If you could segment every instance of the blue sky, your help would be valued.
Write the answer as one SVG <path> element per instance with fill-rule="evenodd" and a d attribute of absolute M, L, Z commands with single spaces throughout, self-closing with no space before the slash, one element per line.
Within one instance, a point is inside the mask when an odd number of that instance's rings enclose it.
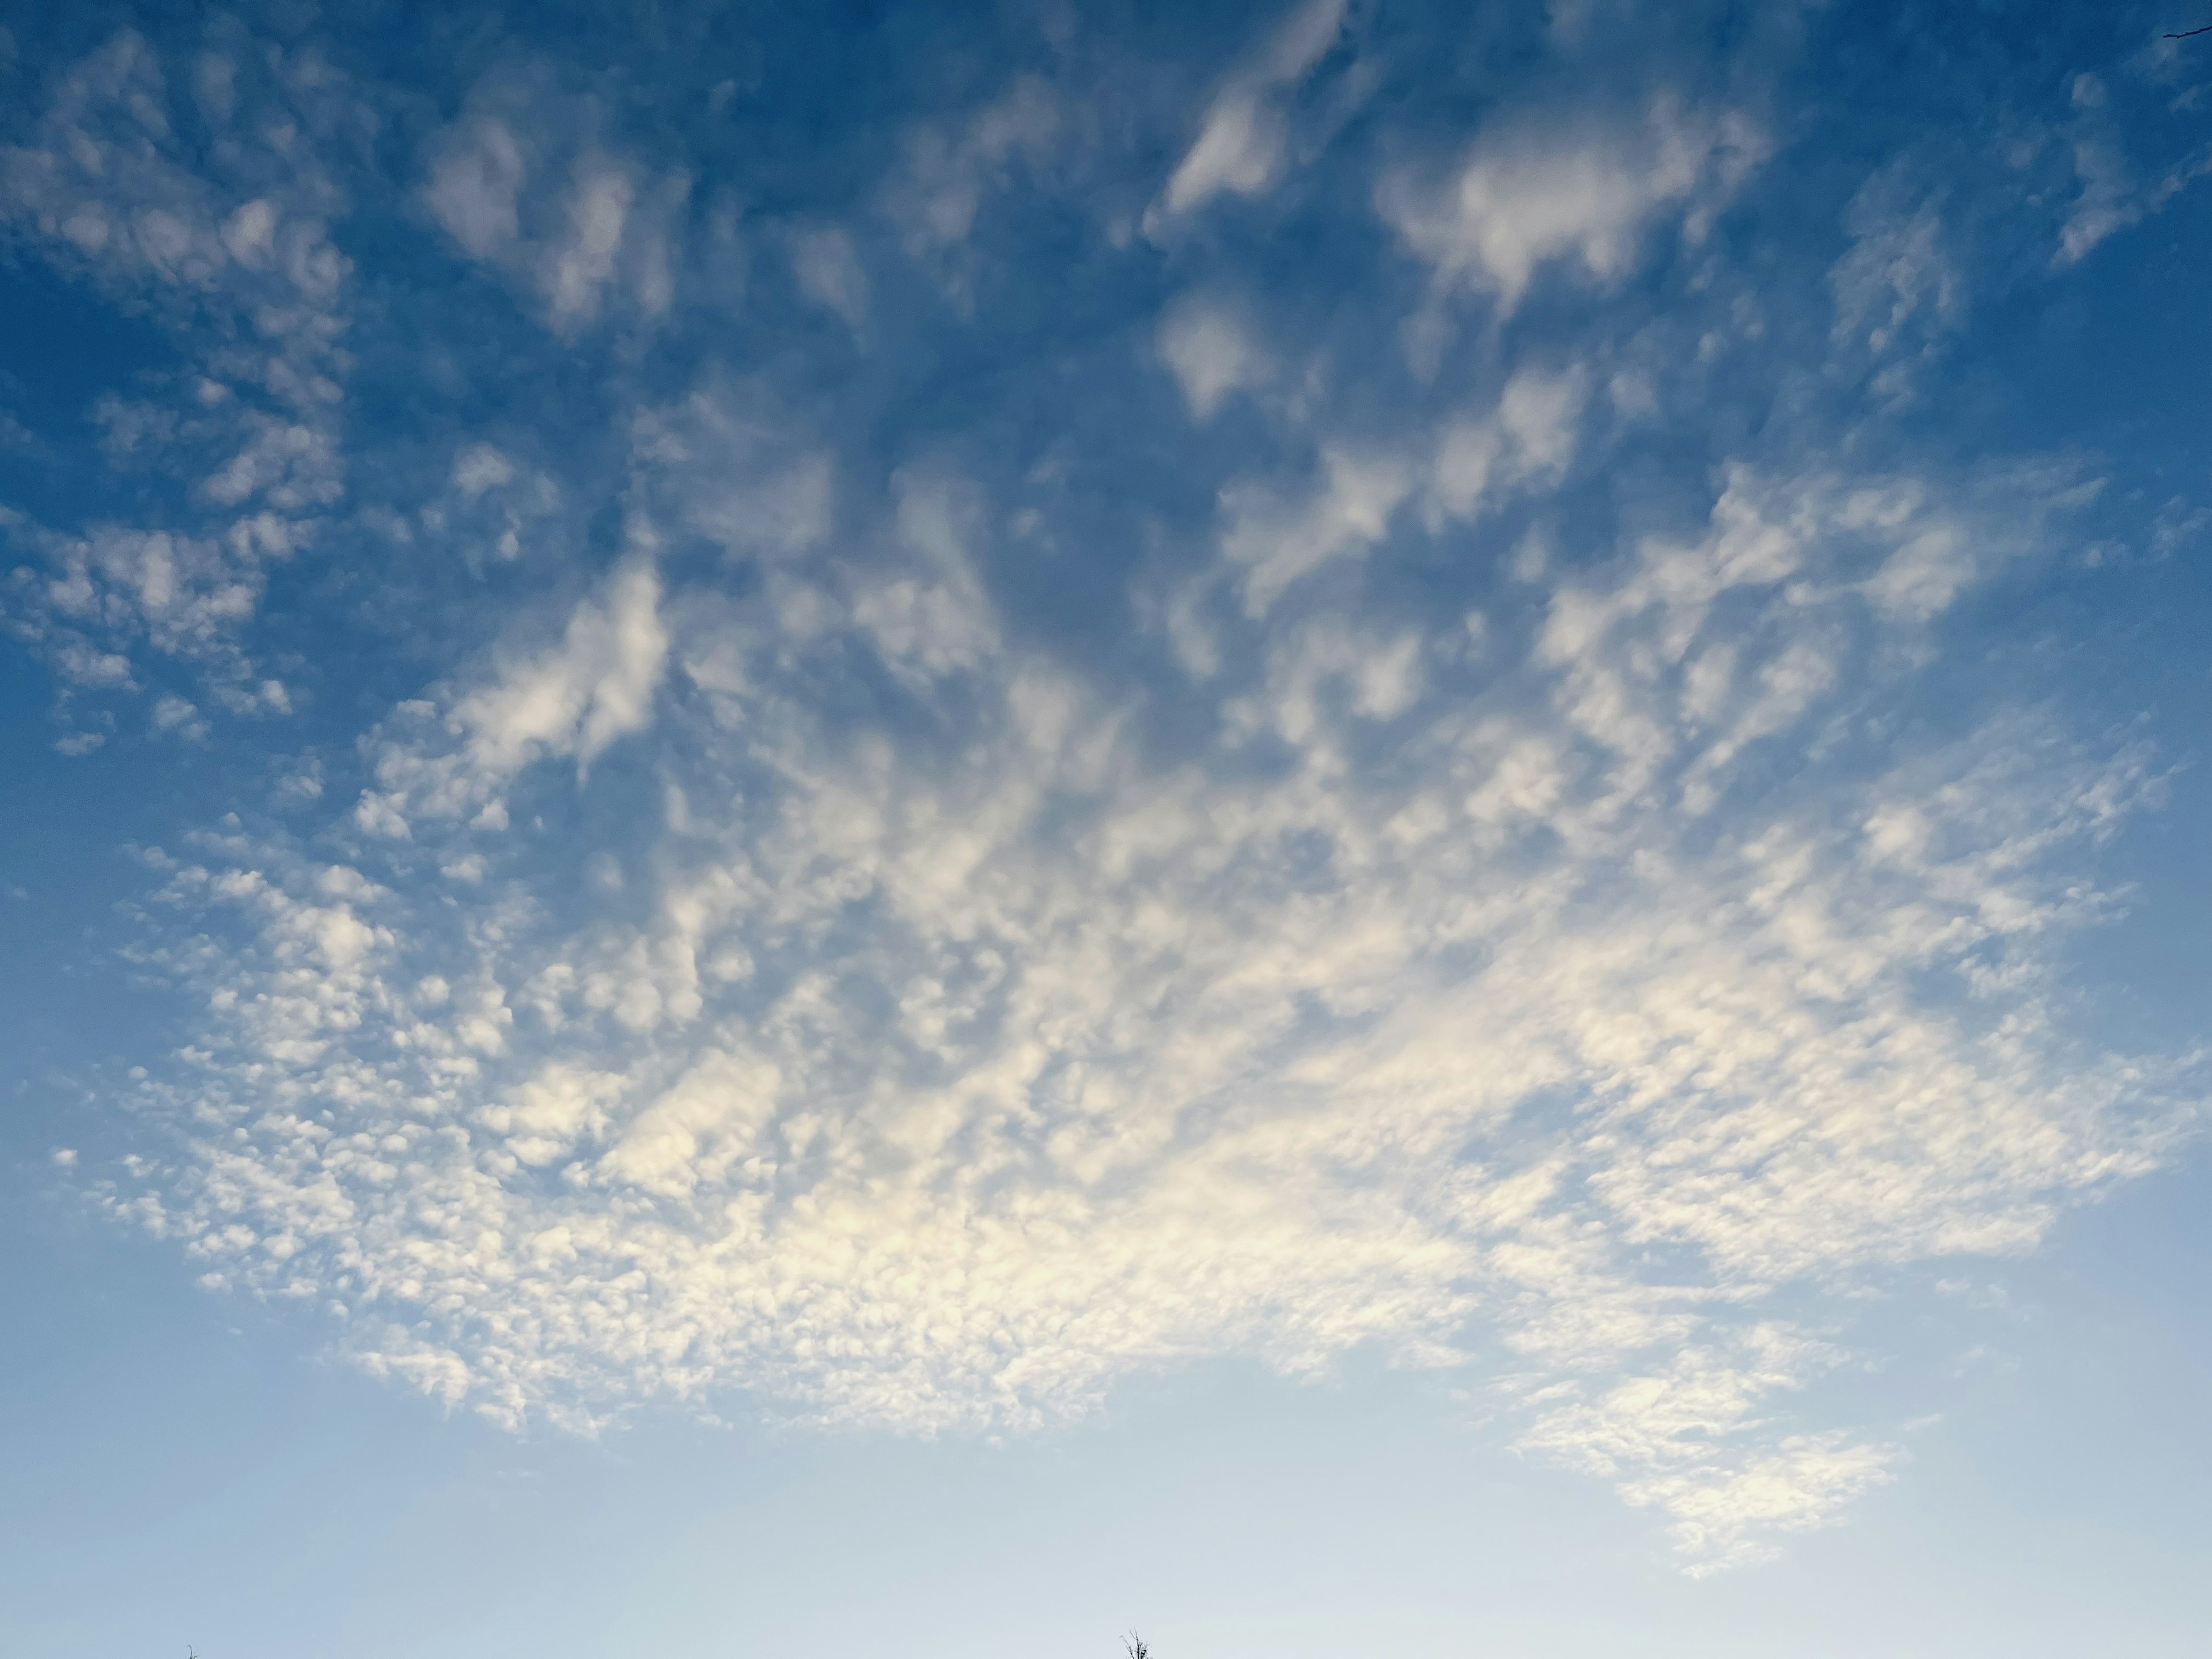
<path fill-rule="evenodd" d="M 27 1650 L 277 1654 L 1109 1653 L 1134 1623 L 1161 1654 L 2184 1654 L 2205 1624 L 2205 1165 L 2207 546 L 2209 53 L 2186 9 L 1305 4 L 1285 9 L 976 8 L 17 9 L 0 36 L 0 619 L 8 1466 L 0 1620 Z"/>

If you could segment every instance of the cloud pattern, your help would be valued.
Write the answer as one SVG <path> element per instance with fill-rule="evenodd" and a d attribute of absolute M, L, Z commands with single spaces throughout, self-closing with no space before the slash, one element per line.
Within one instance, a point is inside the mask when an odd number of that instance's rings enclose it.
<path fill-rule="evenodd" d="M 331 243 L 327 222 L 346 205 L 337 173 L 373 126 L 373 118 L 327 62 L 311 51 L 255 58 L 234 41 L 210 45 L 181 77 L 169 74 L 144 39 L 126 32 L 59 77 L 26 141 L 0 149 L 0 215 L 70 273 L 166 315 L 199 343 L 158 396 L 102 400 L 103 447 L 129 471 L 152 471 L 187 484 L 191 512 L 150 527 L 104 516 L 70 532 L 52 528 L 10 507 L 4 520 L 37 562 L 15 569 L 9 621 L 58 672 L 64 690 L 138 685 L 145 658 L 187 671 L 168 696 L 168 727 L 198 731 L 198 714 L 184 687 L 235 713 L 283 713 L 289 694 L 240 648 L 242 625 L 258 607 L 270 570 L 311 544 L 344 487 L 341 444 L 349 262 Z M 79 753 L 105 740 L 100 726 L 87 723 L 62 739 Z"/>
<path fill-rule="evenodd" d="M 1221 461 L 1197 507 L 1115 578 L 1128 622 L 1105 651 L 1041 627 L 1014 574 L 1092 532 L 1064 473 L 855 441 L 799 368 L 607 378 L 611 544 L 586 558 L 588 471 L 522 460 L 511 434 L 463 434 L 406 502 L 354 503 L 354 527 L 405 520 L 467 544 L 470 572 L 537 572 L 534 598 L 360 733 L 295 771 L 287 811 L 238 811 L 150 851 L 140 962 L 191 994 L 186 1039 L 135 1086 L 143 1146 L 89 1190 L 202 1261 L 205 1283 L 322 1308 L 357 1364 L 504 1422 L 592 1429 L 654 1398 L 920 1432 L 1033 1429 L 1095 1409 L 1119 1379 L 1227 1353 L 1312 1375 L 1364 1348 L 1403 1365 L 1484 1370 L 1529 1451 L 1603 1479 L 1664 1519 L 1694 1571 L 1753 1559 L 1894 1474 L 1900 1455 L 1879 1426 L 1811 1420 L 1807 1390 L 1853 1356 L 1839 1293 L 1939 1258 L 2029 1249 L 2064 1206 L 2153 1166 L 2191 1121 L 2187 1058 L 2110 1054 L 2075 1029 L 2054 981 L 2069 933 L 2118 902 L 2083 877 L 2086 853 L 2159 793 L 2154 755 L 2085 738 L 2056 708 L 1991 705 L 1948 730 L 1918 718 L 1962 606 L 2060 554 L 2095 485 L 2073 463 L 1881 459 L 1849 442 L 1723 455 L 1686 506 L 1590 530 L 1573 505 L 1717 348 L 1672 337 L 1634 288 L 1662 244 L 1714 261 L 1715 226 L 1778 148 L 1750 100 L 1667 94 L 1501 117 L 1415 161 L 1360 159 L 1353 206 L 1402 280 L 1375 324 L 1411 391 L 1370 405 L 1351 366 L 1218 273 L 1173 282 L 1116 348 Z M 264 718 L 291 706 L 251 646 L 267 563 L 307 550 L 345 503 L 347 258 L 330 243 L 343 149 L 374 100 L 307 54 L 202 53 L 188 72 L 126 34 L 72 70 L 4 167 L 9 223 L 69 272 L 161 298 L 210 350 L 166 408 L 114 416 L 190 487 L 161 525 L 8 526 L 30 553 L 8 613 L 67 687 L 125 694 L 186 661 L 202 678 L 152 707 L 156 729 L 210 741 L 198 698 Z M 517 60 L 485 75 L 390 189 L 423 239 L 495 283 L 558 351 L 630 356 L 728 300 L 747 246 L 844 330 L 813 349 L 880 358 L 917 290 L 974 324 L 1008 203 L 1085 176 L 1085 88 L 1026 73 L 909 129 L 849 214 L 776 208 L 744 219 L 550 70 Z M 1137 237 L 1110 204 L 1091 233 L 1126 258 L 1169 259 L 1322 156 L 1377 76 L 1359 15 L 1318 0 L 1265 30 L 1176 122 Z M 1816 342 L 1898 362 L 1965 304 L 1937 207 L 1893 173 L 1853 197 Z M 1504 353 L 1498 331 L 1554 294 L 1582 307 L 1585 331 Z M 164 100 L 186 83 L 210 139 L 188 167 Z M 2062 265 L 2100 240 L 2079 207 L 2053 231 Z M 1741 291 L 1699 276 L 1711 315 L 1744 320 Z M 277 65 L 241 116 L 239 62 Z M 1480 579 L 1409 588 L 1425 558 Z"/>

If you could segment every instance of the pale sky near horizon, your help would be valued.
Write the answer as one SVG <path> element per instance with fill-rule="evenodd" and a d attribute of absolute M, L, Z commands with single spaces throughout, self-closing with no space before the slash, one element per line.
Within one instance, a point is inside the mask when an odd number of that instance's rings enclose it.
<path fill-rule="evenodd" d="M 1255 6 L 558 4 L 519 9 L 0 6 L 0 1047 L 9 1060 L 0 1138 L 0 1644 L 13 1651 L 205 1656 L 1113 1655 L 1133 1625 L 1162 1659 L 1384 1655 L 2186 1655 L 2212 1625 L 2207 1094 L 2212 465 L 2212 40 L 2182 5 Z"/>

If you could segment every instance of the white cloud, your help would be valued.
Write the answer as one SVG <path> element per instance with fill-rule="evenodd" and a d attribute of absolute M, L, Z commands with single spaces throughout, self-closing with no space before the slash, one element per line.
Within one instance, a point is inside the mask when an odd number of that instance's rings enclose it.
<path fill-rule="evenodd" d="M 1490 294 L 1501 313 L 1513 312 L 1543 266 L 1570 262 L 1595 285 L 1611 286 L 1629 274 L 1650 223 L 1669 210 L 1685 214 L 1685 234 L 1692 240 L 1766 153 L 1765 139 L 1747 118 L 1733 112 L 1699 110 L 1662 97 L 1653 101 L 1639 121 L 1587 120 L 1565 131 L 1548 125 L 1492 131 L 1480 137 L 1447 181 L 1432 184 L 1406 170 L 1388 173 L 1377 186 L 1376 207 L 1409 252 L 1431 268 L 1438 293 L 1467 287 Z"/>
<path fill-rule="evenodd" d="M 521 145 L 507 123 L 485 115 L 450 131 L 432 162 L 424 198 L 436 219 L 473 258 L 489 261 L 501 256 L 521 235 L 517 202 L 527 172 Z"/>
<path fill-rule="evenodd" d="M 574 590 L 588 486 L 527 429 L 442 434 L 428 503 L 387 523 L 563 597 L 371 731 L 373 787 L 327 805 L 313 755 L 273 783 L 297 830 L 222 826 L 164 855 L 143 960 L 195 994 L 186 1044 L 137 1102 L 174 1140 L 97 1191 L 191 1254 L 211 1285 L 334 1306 L 359 1364 L 501 1420 L 593 1427 L 644 1400 L 749 1395 L 823 1421 L 908 1430 L 1032 1426 L 1089 1409 L 1129 1375 L 1229 1353 L 1308 1376 L 1364 1346 L 1401 1365 L 1468 1365 L 1500 1346 L 1518 1443 L 1651 1509 L 1698 1570 L 1750 1559 L 1896 1471 L 1887 1425 L 1817 1421 L 1816 1382 L 1850 1359 L 1850 1294 L 1934 1258 L 2029 1249 L 2069 1203 L 2152 1165 L 2193 1111 L 2180 1065 L 2085 1048 L 2058 994 L 2065 932 L 2110 911 L 2079 855 L 2153 789 L 2142 757 L 2004 710 L 1941 740 L 1898 720 L 1950 613 L 2008 562 L 2041 552 L 2076 480 L 2033 468 L 1968 478 L 1721 467 L 1707 508 L 1553 559 L 1501 516 L 1597 469 L 1594 388 L 1650 415 L 1656 359 L 1600 346 L 1518 360 L 1436 402 L 1417 387 L 1352 431 L 1291 422 L 1300 453 L 1229 481 L 1213 526 L 1146 526 L 1158 605 L 1101 659 L 1059 653 L 1016 588 L 1054 586 L 1053 454 L 1004 502 L 939 461 L 893 471 L 880 501 L 816 404 L 724 372 L 620 410 L 628 550 Z M 5 517 L 32 559 L 10 581 L 9 620 L 55 665 L 66 701 L 143 693 L 156 731 L 291 706 L 244 645 L 270 577 L 343 498 L 341 392 L 349 295 L 308 82 L 264 84 L 267 54 L 203 55 L 179 82 L 222 138 L 186 167 L 153 49 L 127 35 L 64 76 L 0 168 L 9 224 L 64 270 L 216 319 L 174 397 L 101 402 L 106 455 L 179 480 L 188 516 L 60 534 Z M 525 76 L 489 79 L 426 149 L 414 199 L 449 246 L 513 288 L 571 356 L 616 324 L 611 389 L 659 383 L 629 348 L 675 309 L 690 182 L 613 142 L 599 107 Z M 1660 100 L 1630 118 L 1486 130 L 1442 180 L 1393 171 L 1375 199 L 1442 308 L 1470 290 L 1510 313 L 1551 269 L 1618 287 L 1663 223 L 1694 241 L 1765 153 L 1744 118 Z M 1219 86 L 1147 218 L 1151 229 L 1280 184 L 1346 23 L 1340 0 L 1310 0 Z M 912 133 L 878 208 L 952 290 L 994 194 L 1048 164 L 1078 112 L 1037 82 Z M 1883 354 L 1952 314 L 1954 273 L 1934 206 L 1869 188 L 1832 275 L 1838 336 Z M 1149 339 L 1198 422 L 1285 377 L 1275 349 L 1203 276 Z M 844 228 L 793 220 L 782 243 L 800 290 L 860 333 L 891 311 Z M 56 746 L 87 754 L 122 726 L 95 712 Z M 1434 557 L 1384 568 L 1395 538 Z"/>
<path fill-rule="evenodd" d="M 1033 76 L 1018 77 L 1004 94 L 958 122 L 920 125 L 907 135 L 903 165 L 885 187 L 884 210 L 901 228 L 908 253 L 927 261 L 968 241 L 986 199 L 1012 184 L 1017 162 L 1035 170 L 1048 160 L 1066 125 L 1059 98 L 1045 82 Z"/>
<path fill-rule="evenodd" d="M 189 699 L 170 695 L 158 699 L 153 712 L 154 726 L 158 732 L 174 732 L 189 739 L 204 738 L 210 728 Z"/>
<path fill-rule="evenodd" d="M 605 124 L 591 100 L 564 98 L 528 77 L 494 73 L 471 92 L 466 113 L 439 134 L 429 149 L 421 199 L 438 224 L 470 258 L 500 271 L 528 295 L 556 334 L 572 338 L 611 313 L 651 325 L 673 303 L 690 181 L 679 171 L 656 172 L 599 145 L 592 136 Z"/>
<path fill-rule="evenodd" d="M 569 330 L 598 316 L 602 291 L 615 276 L 635 191 L 624 171 L 595 156 L 579 159 L 564 205 L 566 235 L 549 252 L 542 279 L 556 329 Z M 641 283 L 638 291 L 641 306 L 650 315 L 665 307 L 665 289 Z"/>
<path fill-rule="evenodd" d="M 635 556 L 610 576 L 603 598 L 581 605 L 571 617 L 559 647 L 510 670 L 492 684 L 471 692 L 459 702 L 451 718 L 465 735 L 470 759 L 480 771 L 508 775 L 538 752 L 573 756 L 587 763 L 617 738 L 642 729 L 665 669 L 668 639 L 659 612 L 659 581 L 650 558 Z"/>
<path fill-rule="evenodd" d="M 266 580 L 264 565 L 292 552 L 286 526 L 258 514 L 237 524 L 220 540 L 100 525 L 82 538 L 40 533 L 33 538 L 49 568 L 43 579 L 18 583 L 32 600 L 28 629 L 64 677 L 79 686 L 136 688 L 130 652 L 143 647 L 199 665 L 209 674 L 210 695 L 238 712 L 254 712 L 260 705 L 237 636 L 257 609 Z"/>
<path fill-rule="evenodd" d="M 1833 332 L 1838 342 L 1859 338 L 1877 356 L 1895 349 L 1906 326 L 1917 319 L 1922 327 L 1936 331 L 1954 325 L 1966 302 L 1963 279 L 1949 253 L 1940 214 L 1935 202 L 1912 199 L 1904 168 L 1893 165 L 1871 178 L 1854 198 L 1845 218 L 1852 245 L 1829 273 L 1837 307 Z"/>
<path fill-rule="evenodd" d="M 630 425 L 635 488 L 669 517 L 737 558 L 788 559 L 819 546 L 830 533 L 835 516 L 835 464 L 830 453 L 759 382 L 712 377 L 678 401 L 640 410 Z"/>
<path fill-rule="evenodd" d="M 1494 409 L 1481 415 L 1463 412 L 1445 423 L 1437 441 L 1428 494 L 1431 521 L 1471 518 L 1492 506 L 1508 492 L 1537 482 L 1556 483 L 1571 463 L 1576 448 L 1577 428 L 1586 396 L 1585 376 L 1577 369 L 1555 374 L 1523 368 L 1510 377 Z"/>
<path fill-rule="evenodd" d="M 1244 196 L 1258 195 L 1274 182 L 1281 169 L 1287 138 L 1285 117 L 1260 88 L 1238 85 L 1220 95 L 1207 112 L 1199 137 L 1170 180 L 1164 197 L 1164 215 L 1176 215 L 1198 208 L 1224 191 Z"/>
<path fill-rule="evenodd" d="M 1278 28 L 1251 64 L 1234 76 L 1218 93 L 1206 111 L 1197 136 L 1146 218 L 1146 233 L 1156 234 L 1171 220 L 1200 209 L 1224 192 L 1251 198 L 1271 189 L 1285 170 L 1290 147 L 1290 123 L 1283 96 L 1305 79 L 1336 43 L 1345 23 L 1345 0 L 1306 0 Z"/>
<path fill-rule="evenodd" d="M 2109 118 L 2100 116 L 2109 97 L 2101 78 L 2086 72 L 2075 77 L 2070 97 L 2078 112 L 2071 149 L 2081 192 L 2070 208 L 2062 229 L 2055 264 L 2076 263 L 2103 240 L 2140 220 L 2146 210 Z"/>
<path fill-rule="evenodd" d="M 2051 263 L 2061 269 L 2078 263 L 2109 238 L 2163 210 L 2177 195 L 2212 173 L 2212 149 L 2203 149 L 2168 166 L 2162 176 L 2144 182 L 2128 157 L 2118 124 L 2110 112 L 2112 93 L 2100 76 L 2085 72 L 2075 76 L 2069 91 L 2075 114 L 2059 137 L 2079 189 L 2067 206 Z"/>
<path fill-rule="evenodd" d="M 1557 482 L 1572 460 L 1585 391 L 1580 370 L 1549 373 L 1523 368 L 1510 377 L 1493 406 L 1453 414 L 1433 433 L 1359 446 L 1332 441 L 1322 445 L 1316 477 L 1297 486 L 1243 481 L 1223 489 L 1221 550 L 1231 569 L 1239 571 L 1247 611 L 1260 616 L 1300 580 L 1335 560 L 1364 556 L 1388 538 L 1400 508 L 1420 495 L 1432 533 L 1448 521 L 1478 517 L 1521 488 Z"/>
<path fill-rule="evenodd" d="M 837 226 L 799 227 L 789 234 L 788 242 L 793 272 L 805 296 L 842 319 L 857 335 L 864 330 L 867 319 L 870 284 L 849 234 Z"/>
<path fill-rule="evenodd" d="M 242 90 L 235 64 L 202 82 L 201 102 L 227 122 L 244 95 L 256 120 L 204 151 L 179 139 L 162 59 L 148 40 L 126 30 L 51 81 L 45 106 L 22 127 L 23 143 L 0 149 L 0 217 L 40 256 L 120 302 L 173 322 L 204 318 L 212 327 L 179 330 L 185 369 L 155 399 L 104 395 L 94 407 L 108 430 L 107 459 L 118 471 L 152 468 L 192 487 L 193 502 L 166 524 L 100 522 L 66 534 L 10 512 L 0 524 L 46 569 L 19 577 L 17 626 L 76 686 L 137 689 L 149 653 L 180 659 L 202 677 L 208 701 L 238 713 L 281 712 L 281 701 L 263 696 L 242 641 L 265 590 L 268 568 L 311 544 L 344 487 L 339 436 L 349 262 L 334 247 L 327 228 L 345 201 L 314 135 L 343 128 L 362 114 L 354 91 L 310 52 L 270 56 Z"/>
<path fill-rule="evenodd" d="M 1620 1480 L 1628 1501 L 1666 1512 L 1692 1571 L 1707 1571 L 1767 1558 L 1773 1553 L 1772 1534 L 1820 1525 L 1852 1498 L 1888 1478 L 1898 1455 L 1893 1448 L 1852 1443 L 1836 1433 L 1783 1435 L 1763 1445 L 1746 1445 L 1744 1432 L 1778 1393 L 1796 1389 L 1836 1361 L 1834 1351 L 1784 1328 L 1760 1323 L 1735 1332 L 1724 1347 L 1692 1345 L 1677 1351 L 1662 1370 L 1628 1376 L 1592 1399 L 1574 1392 L 1547 1407 L 1522 1443 L 1589 1473 Z"/>
<path fill-rule="evenodd" d="M 1705 526 L 1635 544 L 1536 595 L 1540 625 L 1520 643 L 1493 627 L 1471 661 L 1464 617 L 1345 618 L 1296 605 L 1286 576 L 1227 630 L 1212 683 L 1165 693 L 1212 711 L 1214 743 L 1180 757 L 1148 750 L 1118 698 L 1004 634 L 978 571 L 988 514 L 972 486 L 922 471 L 902 477 L 882 556 L 766 581 L 752 599 L 668 598 L 641 560 L 578 607 L 561 640 L 409 716 L 427 735 L 392 769 L 419 847 L 465 878 L 419 896 L 366 844 L 356 869 L 231 838 L 174 868 L 168 899 L 205 917 L 169 962 L 208 997 L 201 1071 L 152 1093 L 178 1109 L 184 1155 L 115 1199 L 240 1285 L 346 1306 L 344 1344 L 369 1369 L 500 1417 L 591 1424 L 641 1398 L 745 1389 L 824 1420 L 910 1429 L 1037 1424 L 1088 1408 L 1121 1376 L 1224 1352 L 1307 1374 L 1366 1344 L 1407 1364 L 1464 1364 L 1470 1329 L 1504 1341 L 1528 1448 L 1606 1479 L 1665 1517 L 1695 1566 L 1754 1559 L 1771 1535 L 1824 1522 L 1894 1465 L 1879 1435 L 1796 1420 L 1790 1405 L 1842 1352 L 1774 1309 L 1775 1293 L 1960 1253 L 2026 1248 L 2071 1196 L 2149 1165 L 2167 1127 L 2152 1064 L 2080 1052 L 2045 1015 L 2039 989 L 2052 935 L 2095 905 L 2062 858 L 2142 788 L 2137 759 L 2091 755 L 2027 719 L 1868 769 L 1814 742 L 1837 712 L 1887 696 L 1938 592 L 1874 581 L 1942 525 L 2000 545 L 2038 534 L 2016 486 L 1982 496 L 1907 481 L 1732 477 Z M 578 921 L 524 848 L 459 823 L 534 756 L 583 757 L 644 726 L 654 695 L 681 705 L 681 742 L 653 733 L 667 828 L 603 907 Z M 1573 385 L 1531 377 L 1493 409 L 1498 468 L 1563 465 Z M 1300 519 L 1356 541 L 1425 484 L 1344 462 Z M 825 708 L 819 676 L 862 659 L 902 705 L 882 720 Z M 1791 781 L 1777 793 L 1740 762 L 1764 744 Z M 1219 580 L 1267 568 L 1225 547 Z"/>
<path fill-rule="evenodd" d="M 1332 560 L 1366 553 L 1385 538 L 1395 512 L 1413 489 L 1416 472 L 1402 458 L 1385 451 L 1331 445 L 1320 454 L 1320 477 L 1308 490 L 1287 497 L 1268 487 L 1235 485 L 1223 491 L 1223 553 L 1242 570 L 1247 609 L 1261 614 L 1292 584 Z"/>
<path fill-rule="evenodd" d="M 1174 374 L 1192 413 L 1201 421 L 1209 419 L 1231 393 L 1265 386 L 1274 377 L 1275 365 L 1236 307 L 1214 298 L 1190 295 L 1170 309 L 1160 325 L 1158 344 L 1161 357 Z"/>
<path fill-rule="evenodd" d="M 894 479 L 898 539 L 914 558 L 860 580 L 851 603 L 851 619 L 868 635 L 884 664 L 902 680 L 919 686 L 978 666 L 995 653 L 998 641 L 997 621 L 975 569 L 970 548 L 980 532 L 981 515 L 972 490 L 956 479 L 906 471 Z"/>
<path fill-rule="evenodd" d="M 489 489 L 501 488 L 513 482 L 517 471 L 512 460 L 493 445 L 478 443 L 469 446 L 456 455 L 452 470 L 452 483 L 465 499 L 473 501 Z"/>
<path fill-rule="evenodd" d="M 505 787 L 521 769 L 541 757 L 572 757 L 584 768 L 614 740 L 644 729 L 666 669 L 669 641 L 660 611 L 660 581 L 648 549 L 635 550 L 608 576 L 601 591 L 575 606 L 556 645 L 501 663 L 484 682 L 453 692 L 442 708 L 429 703 L 407 705 L 376 748 L 376 788 L 364 793 L 355 810 L 355 823 L 372 835 L 408 836 L 416 817 L 468 817 L 483 828 L 503 828 Z"/>
<path fill-rule="evenodd" d="M 449 469 L 447 492 L 420 510 L 414 523 L 433 536 L 447 538 L 471 569 L 481 572 L 488 560 L 503 562 L 520 558 L 527 550 L 543 552 L 548 541 L 562 549 L 564 528 L 557 519 L 564 497 L 556 479 L 489 441 L 477 440 L 457 447 Z M 415 527 L 402 521 L 404 534 L 411 539 Z"/>

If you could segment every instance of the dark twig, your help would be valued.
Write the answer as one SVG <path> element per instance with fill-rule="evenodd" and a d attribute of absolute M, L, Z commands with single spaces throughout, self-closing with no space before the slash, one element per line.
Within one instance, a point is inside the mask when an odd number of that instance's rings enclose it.
<path fill-rule="evenodd" d="M 2166 33 L 2163 38 L 2169 40 L 2182 40 L 2212 33 L 2212 24 L 2185 32 Z"/>
<path fill-rule="evenodd" d="M 1149 1650 L 1147 1645 L 1133 1630 L 1125 1640 L 1125 1649 L 1129 1659 L 1149 1659 Z"/>

